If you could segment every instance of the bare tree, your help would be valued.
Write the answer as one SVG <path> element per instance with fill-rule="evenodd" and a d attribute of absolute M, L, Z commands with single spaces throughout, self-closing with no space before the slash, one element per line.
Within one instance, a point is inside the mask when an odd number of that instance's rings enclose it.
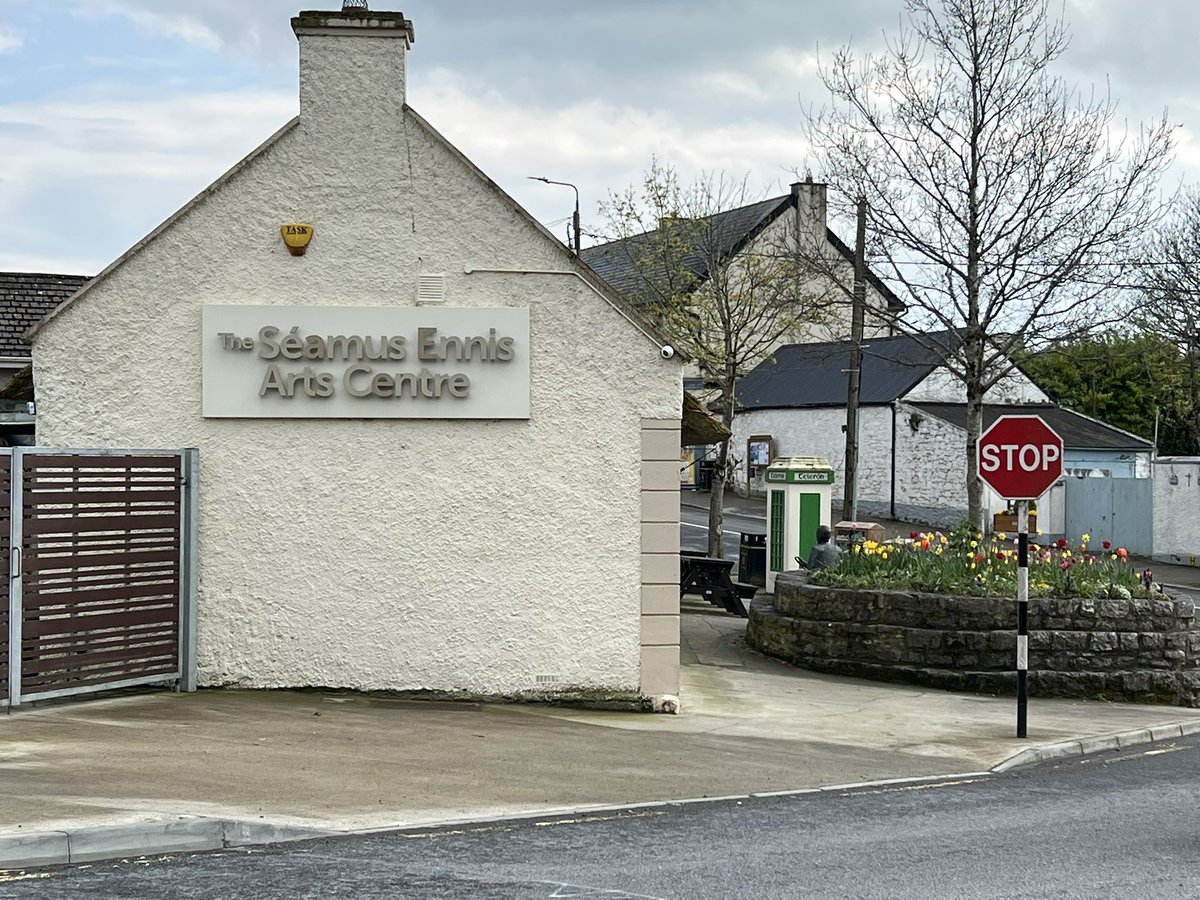
<path fill-rule="evenodd" d="M 690 184 L 681 184 L 674 168 L 653 159 L 641 185 L 611 195 L 600 207 L 613 245 L 608 252 L 624 254 L 631 277 L 615 285 L 658 321 L 695 363 L 707 383 L 713 383 L 723 424 L 731 426 L 737 410 L 736 383 L 785 339 L 794 336 L 801 327 L 824 319 L 825 297 L 813 289 L 795 251 L 795 216 L 788 217 L 781 229 L 746 242 L 744 224 L 725 214 L 764 199 L 750 194 L 746 183 L 721 175 L 705 175 Z M 728 439 L 718 445 L 709 512 L 709 555 L 722 555 L 724 489 L 734 466 Z"/>
<path fill-rule="evenodd" d="M 1156 185 L 1171 156 L 1172 130 L 1165 119 L 1131 132 L 1116 121 L 1116 102 L 1106 95 L 1082 95 L 1051 71 L 1068 44 L 1064 22 L 1049 12 L 1048 0 L 906 0 L 907 25 L 887 38 L 883 53 L 857 58 L 849 47 L 840 48 L 820 74 L 833 99 L 829 107 L 808 113 L 808 138 L 828 180 L 847 198 L 867 198 L 873 262 L 901 291 L 911 310 L 904 328 L 920 339 L 932 330 L 955 332 L 957 341 L 927 341 L 965 388 L 967 411 L 966 484 L 970 519 L 982 525 L 983 491 L 976 472 L 976 450 L 982 427 L 984 394 L 1011 370 L 1014 349 L 1035 349 L 1081 332 L 1100 318 L 1108 284 L 1121 279 L 1119 261 L 1162 213 Z"/>
<path fill-rule="evenodd" d="M 1137 278 L 1143 294 L 1131 312 L 1130 321 L 1140 330 L 1166 338 L 1177 346 L 1182 358 L 1182 382 L 1180 396 L 1173 398 L 1172 412 L 1180 427 L 1181 437 L 1192 453 L 1200 453 L 1200 190 L 1193 189 L 1184 194 L 1170 217 L 1151 240 Z"/>

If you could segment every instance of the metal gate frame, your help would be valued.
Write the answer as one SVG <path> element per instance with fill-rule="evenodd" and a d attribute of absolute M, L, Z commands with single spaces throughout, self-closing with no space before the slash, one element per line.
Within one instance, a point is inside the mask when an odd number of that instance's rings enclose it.
<path fill-rule="evenodd" d="M 9 465 L 9 485 L 0 485 L 0 493 L 7 486 L 9 494 L 8 512 L 10 520 L 8 534 L 0 534 L 0 548 L 8 565 L 7 584 L 0 578 L 0 603 L 7 605 L 8 623 L 6 647 L 0 642 L 0 662 L 6 662 L 7 696 L 0 696 L 0 707 L 15 708 L 23 703 L 135 686 L 173 682 L 178 692 L 196 691 L 197 630 L 196 625 L 198 577 L 197 545 L 199 516 L 199 450 L 193 448 L 180 450 L 27 448 L 0 448 L 0 458 L 6 458 Z M 26 456 L 79 456 L 95 458 L 124 457 L 179 457 L 180 464 L 178 642 L 175 671 L 120 679 L 63 689 L 22 693 L 22 653 L 24 608 L 22 560 L 26 520 L 23 504 L 24 460 Z"/>

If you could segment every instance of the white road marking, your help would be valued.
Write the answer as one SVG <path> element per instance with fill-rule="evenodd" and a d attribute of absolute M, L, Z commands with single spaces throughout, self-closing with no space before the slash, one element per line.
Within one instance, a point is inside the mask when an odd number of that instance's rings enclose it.
<path fill-rule="evenodd" d="M 683 526 L 701 529 L 707 531 L 709 530 L 708 526 L 686 522 L 681 522 L 680 525 Z M 743 534 L 742 532 L 734 531 L 725 531 L 724 534 L 729 535 L 734 535 L 740 538 Z"/>

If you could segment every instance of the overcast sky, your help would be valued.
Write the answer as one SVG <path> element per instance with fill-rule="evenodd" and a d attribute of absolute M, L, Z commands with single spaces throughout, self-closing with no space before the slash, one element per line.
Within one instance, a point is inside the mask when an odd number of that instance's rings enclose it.
<path fill-rule="evenodd" d="M 585 232 L 598 221 L 597 202 L 637 180 L 654 154 L 689 176 L 704 170 L 747 176 L 756 191 L 778 193 L 806 166 L 802 109 L 825 95 L 816 74 L 817 59 L 845 42 L 869 49 L 900 22 L 900 0 L 687 0 L 616 0 L 589 4 L 522 0 L 371 0 L 375 9 L 401 9 L 415 24 L 416 40 L 409 57 L 408 102 L 519 202 L 561 236 L 574 204 L 571 190 L 527 181 L 525 175 L 541 175 L 579 185 Z M 295 0 L 0 0 L 0 269 L 95 274 L 297 113 L 297 46 L 288 21 L 301 7 Z M 1059 71 L 1077 85 L 1111 91 L 1130 121 L 1149 120 L 1166 108 L 1179 127 L 1177 160 L 1170 185 L 1200 180 L 1200 93 L 1195 64 L 1200 5 L 1193 0 L 1066 0 L 1066 14 L 1074 39 Z"/>

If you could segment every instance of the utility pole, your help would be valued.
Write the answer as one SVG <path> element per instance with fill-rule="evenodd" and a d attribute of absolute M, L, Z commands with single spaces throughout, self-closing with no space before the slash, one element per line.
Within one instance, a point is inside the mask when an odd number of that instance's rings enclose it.
<path fill-rule="evenodd" d="M 850 362 L 848 372 L 848 388 L 845 450 L 843 520 L 853 521 L 857 519 L 858 418 L 861 383 L 862 345 L 866 299 L 865 272 L 865 250 L 867 203 L 865 197 L 860 197 L 857 204 L 857 218 L 852 305 Z"/>
<path fill-rule="evenodd" d="M 545 183 L 571 187 L 575 192 L 575 204 L 573 216 L 574 244 L 574 251 L 577 256 L 580 253 L 581 245 L 580 197 L 578 189 L 574 184 L 552 180 L 546 177 L 536 176 L 526 176 L 530 180 L 536 180 Z"/>

